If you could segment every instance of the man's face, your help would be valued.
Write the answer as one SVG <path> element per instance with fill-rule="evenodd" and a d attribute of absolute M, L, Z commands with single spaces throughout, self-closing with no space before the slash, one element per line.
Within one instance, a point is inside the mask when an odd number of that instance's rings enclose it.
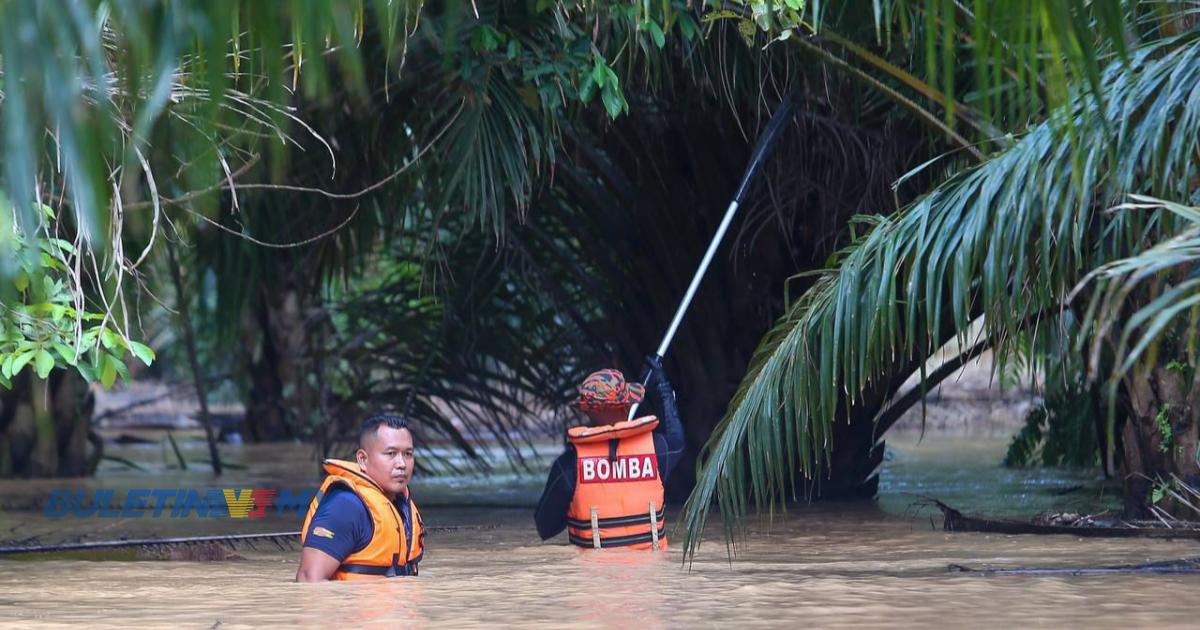
<path fill-rule="evenodd" d="M 365 474 L 374 481 L 393 499 L 405 491 L 411 478 L 414 466 L 414 449 L 412 436 L 408 429 L 395 429 L 382 424 L 373 436 L 368 437 L 356 453 L 357 461 Z"/>

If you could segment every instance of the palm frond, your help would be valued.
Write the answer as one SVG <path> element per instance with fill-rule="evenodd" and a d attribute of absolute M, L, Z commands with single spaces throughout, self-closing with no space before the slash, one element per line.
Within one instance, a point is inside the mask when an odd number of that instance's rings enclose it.
<path fill-rule="evenodd" d="M 1092 376 L 1096 378 L 1095 369 L 1100 341 L 1108 330 L 1120 326 L 1120 336 L 1115 351 L 1116 362 L 1111 377 L 1117 378 L 1131 370 L 1168 330 L 1186 317 L 1193 324 L 1200 309 L 1200 279 L 1197 275 L 1196 263 L 1200 261 L 1200 208 L 1141 195 L 1132 195 L 1130 201 L 1114 208 L 1112 212 L 1167 212 L 1180 220 L 1184 227 L 1181 231 L 1131 256 L 1107 263 L 1086 276 L 1075 290 L 1076 294 L 1094 284 L 1097 289 L 1092 297 L 1093 305 L 1087 310 L 1092 316 L 1085 324 L 1095 327 Z M 1158 285 L 1156 295 L 1131 313 L 1124 309 L 1130 296 L 1148 285 Z M 1191 325 L 1185 346 L 1190 359 L 1195 356 L 1197 344 L 1195 326 Z"/>
<path fill-rule="evenodd" d="M 1087 271 L 1130 252 L 1145 238 L 1172 227 L 1169 215 L 1138 216 L 1097 212 L 1132 193 L 1150 193 L 1172 198 L 1189 199 L 1200 133 L 1200 38 L 1195 33 L 1132 50 L 1128 63 L 1112 62 L 1102 74 L 1103 104 L 1081 88 L 1056 117 L 1060 120 L 1039 125 L 1012 147 L 979 167 L 958 174 L 901 213 L 879 220 L 870 234 L 841 253 L 838 264 L 792 305 L 760 345 L 724 419 L 705 447 L 697 485 L 685 509 L 687 553 L 696 552 L 714 498 L 719 502 L 727 533 L 747 513 L 750 494 L 760 509 L 772 509 L 796 494 L 797 470 L 805 480 L 818 480 L 829 452 L 833 423 L 849 416 L 852 406 L 888 387 L 897 375 L 912 371 L 949 338 L 966 333 L 972 321 L 983 315 L 986 333 L 1002 360 L 1015 331 L 1038 327 L 1041 312 L 1053 312 Z M 1071 139 L 1062 135 L 1062 118 L 1071 118 Z"/>

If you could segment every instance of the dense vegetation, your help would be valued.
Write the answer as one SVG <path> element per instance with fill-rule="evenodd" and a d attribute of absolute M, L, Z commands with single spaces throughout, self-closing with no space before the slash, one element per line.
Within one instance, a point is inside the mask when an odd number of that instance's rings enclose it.
<path fill-rule="evenodd" d="M 729 526 L 751 509 L 806 496 L 871 496 L 882 447 L 876 439 L 921 392 L 898 391 L 914 371 L 927 387 L 984 348 L 1043 372 L 1047 403 L 1010 449 L 1010 463 L 1092 464 L 1124 480 L 1129 512 L 1187 517 L 1198 471 L 1195 249 L 1200 55 L 1192 2 L 1083 1 L 613 2 L 15 2 L 0 6 L 5 211 L 0 212 L 0 262 L 0 475 L 82 474 L 95 467 L 101 443 L 89 430 L 84 379 L 110 386 L 138 361 L 163 374 L 191 378 L 202 402 L 214 387 L 242 399 L 252 439 L 301 438 L 331 449 L 364 410 L 388 407 L 413 415 L 423 438 L 452 441 L 485 467 L 478 440 L 497 439 L 514 458 L 530 433 L 554 427 L 579 375 L 605 362 L 632 370 L 657 340 L 739 177 L 758 130 L 787 94 L 801 104 L 669 355 L 698 469 L 677 480 L 676 496 L 695 487 L 686 511 L 691 550 L 715 500 Z M 951 340 L 965 356 L 925 374 L 926 360 Z"/>

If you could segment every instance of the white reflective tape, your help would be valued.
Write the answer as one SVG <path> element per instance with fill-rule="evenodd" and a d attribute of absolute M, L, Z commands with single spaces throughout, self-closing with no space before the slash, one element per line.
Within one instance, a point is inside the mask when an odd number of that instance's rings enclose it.
<path fill-rule="evenodd" d="M 656 508 L 655 504 L 652 500 L 649 504 L 650 518 L 652 541 L 652 549 L 657 551 L 659 548 L 659 541 L 657 521 Z"/>
<path fill-rule="evenodd" d="M 593 545 L 596 550 L 601 548 L 600 536 L 598 522 L 598 509 L 595 507 L 590 508 L 591 526 Z"/>

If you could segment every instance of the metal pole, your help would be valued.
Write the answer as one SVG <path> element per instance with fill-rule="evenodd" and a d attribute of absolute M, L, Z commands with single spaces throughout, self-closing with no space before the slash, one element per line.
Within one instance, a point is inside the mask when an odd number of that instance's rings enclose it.
<path fill-rule="evenodd" d="M 739 202 L 736 199 L 730 203 L 720 224 L 704 255 L 666 332 L 657 349 L 656 354 L 660 359 L 664 356 L 706 272 L 739 206 Z"/>
<path fill-rule="evenodd" d="M 669 326 L 656 351 L 657 358 L 663 358 L 710 264 L 739 207 L 743 197 L 779 132 L 791 117 L 798 90 L 793 90 L 784 99 L 769 122 L 753 152 L 749 164 L 737 191 L 727 210 L 702 259 Z M 628 419 L 633 419 L 639 406 L 636 402 L 630 408 Z"/>

